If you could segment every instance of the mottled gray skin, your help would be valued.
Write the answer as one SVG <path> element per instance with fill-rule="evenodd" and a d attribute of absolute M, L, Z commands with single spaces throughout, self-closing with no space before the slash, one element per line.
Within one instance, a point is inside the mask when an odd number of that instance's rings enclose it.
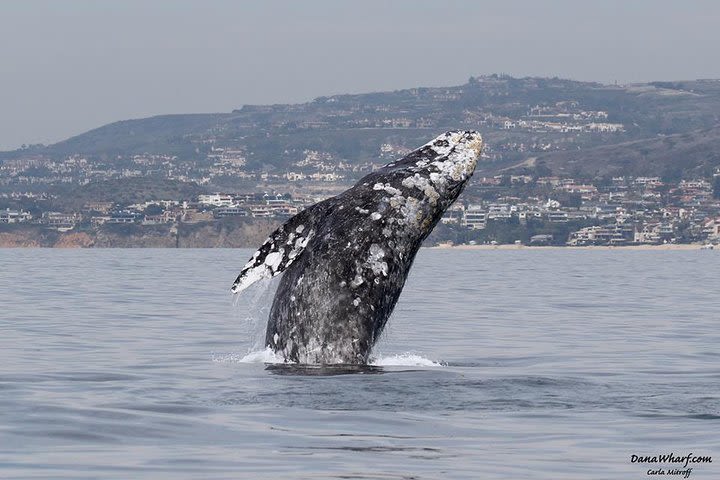
<path fill-rule="evenodd" d="M 272 305 L 266 332 L 266 345 L 290 362 L 309 364 L 363 364 L 367 362 L 373 345 L 380 335 L 398 299 L 417 251 L 447 209 L 457 198 L 471 176 L 480 153 L 482 142 L 477 132 L 448 132 L 402 159 L 366 176 L 353 187 L 339 195 L 312 206 L 291 219 L 271 236 L 246 266 L 233 287 L 234 291 L 240 291 L 259 278 L 265 278 L 284 272 Z"/>

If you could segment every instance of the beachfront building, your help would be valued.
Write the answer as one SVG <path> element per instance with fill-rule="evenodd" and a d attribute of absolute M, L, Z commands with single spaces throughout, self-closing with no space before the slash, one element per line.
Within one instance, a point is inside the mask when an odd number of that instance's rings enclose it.
<path fill-rule="evenodd" d="M 594 226 L 586 227 L 571 233 L 566 244 L 570 246 L 605 245 L 624 245 L 634 238 L 635 231 L 631 226 L 617 223 L 615 224 L 609 224 L 601 226 Z"/>
<path fill-rule="evenodd" d="M 486 228 L 487 222 L 487 214 L 480 205 L 470 205 L 463 213 L 462 226 L 471 229 L 478 230 Z"/>
<path fill-rule="evenodd" d="M 455 204 L 448 208 L 440 219 L 443 224 L 463 224 L 463 221 L 465 213 L 465 209 L 464 205 L 460 204 Z"/>
<path fill-rule="evenodd" d="M 72 229 L 78 223 L 79 223 L 82 217 L 79 213 L 49 212 L 44 212 L 41 219 L 41 223 L 55 229 L 62 231 L 66 231 Z"/>

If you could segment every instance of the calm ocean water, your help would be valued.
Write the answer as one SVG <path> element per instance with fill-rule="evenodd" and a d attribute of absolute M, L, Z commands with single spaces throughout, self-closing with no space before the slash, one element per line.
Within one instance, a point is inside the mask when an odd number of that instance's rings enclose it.
<path fill-rule="evenodd" d="M 0 250 L 0 478 L 207 479 L 225 478 L 608 479 L 683 478 L 646 475 L 652 465 L 631 463 L 631 455 L 686 454 L 713 456 L 713 463 L 694 465 L 690 478 L 720 479 L 720 253 L 716 251 L 421 250 L 387 332 L 376 349 L 377 367 L 358 374 L 295 375 L 286 369 L 266 368 L 261 354 L 247 356 L 260 340 L 271 292 L 255 290 L 234 305 L 229 288 L 251 250 L 14 250 Z"/>

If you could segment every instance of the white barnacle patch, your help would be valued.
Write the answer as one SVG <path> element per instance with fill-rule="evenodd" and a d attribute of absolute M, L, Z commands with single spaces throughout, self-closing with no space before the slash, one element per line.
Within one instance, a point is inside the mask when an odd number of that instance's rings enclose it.
<path fill-rule="evenodd" d="M 376 221 L 382 218 L 382 216 L 381 214 L 377 212 L 373 212 L 370 216 L 372 220 L 374 220 Z"/>
<path fill-rule="evenodd" d="M 356 297 L 353 301 L 353 305 L 357 307 L 357 305 L 358 307 L 361 301 L 359 297 Z"/>
<path fill-rule="evenodd" d="M 408 177 L 402 181 L 402 185 L 408 188 L 415 188 L 421 191 L 427 198 L 431 205 L 435 205 L 440 197 L 438 193 L 427 178 L 417 173 L 414 176 Z"/>
<path fill-rule="evenodd" d="M 383 259 L 385 256 L 385 251 L 378 244 L 372 243 L 369 250 L 369 255 L 364 265 L 372 271 L 374 275 L 378 275 L 382 274 L 384 276 L 388 276 L 388 265 Z"/>
<path fill-rule="evenodd" d="M 359 286 L 364 283 L 364 279 L 360 273 L 358 273 L 353 279 L 350 284 L 352 288 L 355 288 Z"/>
<path fill-rule="evenodd" d="M 291 302 L 295 302 L 296 301 L 296 297 L 293 295 L 291 295 L 290 298 Z"/>
<path fill-rule="evenodd" d="M 413 197 L 408 197 L 405 203 L 400 210 L 402 214 L 405 219 L 405 223 L 408 223 L 415 226 L 419 226 L 422 220 L 421 201 Z"/>
<path fill-rule="evenodd" d="M 279 339 L 279 337 L 278 333 L 275 333 L 273 337 L 273 340 L 276 345 Z"/>
<path fill-rule="evenodd" d="M 448 180 L 444 176 L 437 172 L 431 172 L 429 176 L 432 183 L 436 188 L 440 190 L 440 192 L 444 192 L 448 187 Z"/>
<path fill-rule="evenodd" d="M 296 232 L 300 234 L 301 233 L 304 231 L 305 227 L 304 225 L 299 225 L 295 230 Z"/>
<path fill-rule="evenodd" d="M 390 206 L 395 209 L 398 210 L 404 205 L 406 200 L 405 197 L 404 197 L 400 195 L 396 195 L 398 196 L 393 196 L 390 200 Z"/>
<path fill-rule="evenodd" d="M 370 213 L 370 211 L 366 209 L 360 208 L 362 207 L 357 206 L 356 208 L 355 206 L 355 210 L 362 214 L 366 214 Z"/>
<path fill-rule="evenodd" d="M 393 195 L 400 195 L 401 191 L 397 188 L 393 187 L 388 183 L 377 183 L 373 185 L 373 190 L 382 190 Z"/>
<path fill-rule="evenodd" d="M 463 181 L 470 177 L 477 163 L 482 147 L 482 139 L 476 133 L 455 131 L 445 133 L 420 148 L 429 148 L 435 155 L 434 161 L 429 165 L 437 169 L 441 177 L 446 180 Z M 437 184 L 436 179 L 431 178 L 432 182 Z"/>
<path fill-rule="evenodd" d="M 432 163 L 441 173 L 443 177 L 452 179 L 452 180 L 457 182 L 465 180 L 467 176 L 466 168 L 462 164 L 449 160 L 444 161 L 437 161 Z"/>
<path fill-rule="evenodd" d="M 473 143 L 467 148 L 460 149 L 455 151 L 443 160 L 439 160 L 432 163 L 444 178 L 450 178 L 454 181 L 464 181 L 470 177 L 476 166 L 481 144 L 481 140 Z"/>
<path fill-rule="evenodd" d="M 380 258 L 384 257 L 385 252 L 384 251 L 378 244 L 372 243 L 369 250 L 371 256 L 374 257 Z"/>

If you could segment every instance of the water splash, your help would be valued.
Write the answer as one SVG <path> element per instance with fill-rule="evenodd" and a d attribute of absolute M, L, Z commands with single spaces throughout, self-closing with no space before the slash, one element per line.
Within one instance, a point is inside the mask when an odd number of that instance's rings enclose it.
<path fill-rule="evenodd" d="M 286 364 L 287 360 L 280 354 L 265 346 L 265 331 L 269 314 L 273 299 L 279 284 L 280 276 L 271 279 L 263 280 L 251 286 L 240 295 L 236 295 L 233 301 L 238 312 L 238 316 L 241 323 L 243 344 L 248 346 L 245 354 L 234 353 L 218 355 L 213 355 L 212 360 L 218 363 L 237 363 L 250 364 L 254 363 L 275 364 Z M 440 367 L 444 365 L 414 353 L 407 352 L 399 354 L 379 354 L 371 358 L 367 365 L 377 367 Z M 383 339 L 384 341 L 390 332 L 386 329 Z"/>
<path fill-rule="evenodd" d="M 419 355 L 410 353 L 402 353 L 404 354 L 387 355 L 383 355 L 371 358 L 369 364 L 375 366 L 408 366 L 431 367 L 441 367 L 444 365 Z"/>
<path fill-rule="evenodd" d="M 262 350 L 251 352 L 239 359 L 239 363 L 272 363 L 270 364 L 284 363 L 286 362 L 285 358 L 268 347 Z"/>
<path fill-rule="evenodd" d="M 258 282 L 250 287 L 239 295 L 235 295 L 233 299 L 233 303 L 238 313 L 238 318 L 241 324 L 241 337 L 244 345 L 246 345 L 248 355 L 261 351 L 265 346 L 265 331 L 270 310 L 275 293 L 279 284 L 279 277 Z"/>
<path fill-rule="evenodd" d="M 285 359 L 267 346 L 265 349 L 261 350 L 252 351 L 244 355 L 235 353 L 223 354 L 213 354 L 212 361 L 218 363 L 253 363 L 276 364 L 286 363 Z"/>
<path fill-rule="evenodd" d="M 268 364 L 288 364 L 285 358 L 268 347 L 264 349 L 252 351 L 244 355 L 234 353 L 217 355 L 213 355 L 212 360 L 217 363 L 232 363 L 255 364 L 259 363 Z M 420 355 L 409 353 L 389 355 L 383 355 L 371 358 L 368 365 L 374 367 L 440 367 L 444 366 L 442 363 L 436 362 Z"/>

